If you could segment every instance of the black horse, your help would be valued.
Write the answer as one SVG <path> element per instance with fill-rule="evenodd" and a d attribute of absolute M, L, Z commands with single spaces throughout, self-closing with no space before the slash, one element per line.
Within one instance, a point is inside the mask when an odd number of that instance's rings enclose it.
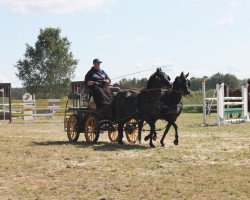
<path fill-rule="evenodd" d="M 124 124 L 131 119 L 136 119 L 141 125 L 141 121 L 146 121 L 150 126 L 153 132 L 155 131 L 155 124 L 156 120 L 154 120 L 155 115 L 159 115 L 160 112 L 159 107 L 161 91 L 161 88 L 165 87 L 169 88 L 172 87 L 170 81 L 170 77 L 165 74 L 159 67 L 154 74 L 148 80 L 146 89 L 144 89 L 138 94 L 133 93 L 129 91 L 123 91 L 118 93 L 115 97 L 112 103 L 113 115 L 116 121 L 118 121 L 118 144 L 124 144 L 122 140 L 123 138 L 123 132 Z"/>
<path fill-rule="evenodd" d="M 168 122 L 168 123 L 165 130 L 163 135 L 160 141 L 162 146 L 165 146 L 164 141 L 165 138 L 171 126 L 173 126 L 175 130 L 175 136 L 174 145 L 178 145 L 179 141 L 178 132 L 178 127 L 176 123 L 177 118 L 178 118 L 182 111 L 183 106 L 181 102 L 182 98 L 182 96 L 186 96 L 190 94 L 190 82 L 187 78 L 189 75 L 189 73 L 186 75 L 182 72 L 180 76 L 176 77 L 174 83 L 173 82 L 173 87 L 171 91 L 167 91 L 163 94 L 161 96 L 161 101 L 163 105 L 161 111 L 161 115 L 159 119 L 162 119 Z M 151 139 L 152 141 L 152 135 L 151 133 L 145 137 L 145 140 Z M 139 127 L 139 139 L 141 134 L 141 128 L 143 127 Z M 156 131 L 154 136 L 156 139 Z"/>

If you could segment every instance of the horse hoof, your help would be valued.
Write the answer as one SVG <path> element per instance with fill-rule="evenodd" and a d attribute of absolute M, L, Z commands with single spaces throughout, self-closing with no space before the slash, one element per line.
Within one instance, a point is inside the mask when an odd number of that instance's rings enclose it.
<path fill-rule="evenodd" d="M 176 145 L 178 145 L 178 140 L 174 140 L 173 144 L 174 143 Z"/>
<path fill-rule="evenodd" d="M 145 136 L 144 140 L 147 141 L 151 138 L 149 136 Z"/>
<path fill-rule="evenodd" d="M 165 144 L 163 143 L 161 143 L 161 147 L 165 147 Z"/>
<path fill-rule="evenodd" d="M 155 142 L 157 140 L 157 136 L 154 136 L 153 139 Z"/>
<path fill-rule="evenodd" d="M 156 148 L 155 145 L 151 144 L 150 147 L 151 148 Z"/>
<path fill-rule="evenodd" d="M 119 141 L 118 144 L 123 145 L 124 145 L 124 142 L 123 141 Z"/>

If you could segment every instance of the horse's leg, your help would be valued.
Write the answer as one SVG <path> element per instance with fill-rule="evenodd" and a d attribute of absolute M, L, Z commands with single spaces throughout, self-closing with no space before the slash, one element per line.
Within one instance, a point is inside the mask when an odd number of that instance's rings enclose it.
<path fill-rule="evenodd" d="M 154 131 L 153 136 L 153 140 L 156 141 L 157 139 L 157 133 L 158 132 Z"/>
<path fill-rule="evenodd" d="M 155 130 L 152 134 L 152 138 L 155 142 L 157 139 L 157 133 Z M 146 136 L 145 136 L 144 140 L 146 141 L 150 139 L 151 135 L 150 137 L 151 133 L 150 133 Z"/>
<path fill-rule="evenodd" d="M 123 139 L 123 133 L 124 123 L 123 122 L 119 122 L 118 125 L 118 143 L 123 145 L 124 144 Z"/>
<path fill-rule="evenodd" d="M 157 139 L 157 133 L 155 129 L 156 129 L 155 126 L 156 121 L 152 124 L 154 124 L 154 130 L 151 137 L 152 137 L 152 138 L 155 142 Z M 146 136 L 145 136 L 144 140 L 146 141 L 150 139 L 150 134 L 152 133 L 150 133 Z M 151 128 L 151 130 L 152 130 L 152 129 Z"/>
<path fill-rule="evenodd" d="M 139 121 L 138 124 L 138 143 L 141 144 L 141 142 L 142 130 L 144 121 Z"/>
<path fill-rule="evenodd" d="M 173 124 L 175 131 L 175 137 L 174 144 L 177 145 L 178 145 L 179 141 L 178 137 L 179 139 L 178 132 L 178 127 L 176 123 L 173 123 Z"/>
<path fill-rule="evenodd" d="M 164 147 L 165 146 L 164 141 L 165 138 L 169 130 L 172 125 L 173 124 L 168 123 L 163 135 L 160 141 L 162 147 Z"/>
<path fill-rule="evenodd" d="M 151 148 L 155 148 L 155 145 L 153 143 L 153 135 L 155 131 L 155 124 L 153 123 L 148 124 L 150 125 L 150 140 L 149 144 Z"/>
<path fill-rule="evenodd" d="M 148 141 L 150 138 L 151 137 L 151 130 L 152 130 L 151 127 L 150 127 L 150 131 L 148 135 L 145 136 L 144 138 L 145 141 Z M 149 125 L 150 126 L 150 125 Z"/>

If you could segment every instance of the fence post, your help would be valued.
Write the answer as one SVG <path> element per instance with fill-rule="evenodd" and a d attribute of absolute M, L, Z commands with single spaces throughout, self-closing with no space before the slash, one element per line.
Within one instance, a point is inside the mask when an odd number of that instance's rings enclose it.
<path fill-rule="evenodd" d="M 34 107 L 34 115 L 33 115 L 35 122 L 36 120 L 36 114 L 37 116 L 36 107 L 36 98 L 34 93 L 33 95 L 33 99 L 34 105 L 33 103 Z"/>
<path fill-rule="evenodd" d="M 3 113 L 3 118 L 5 122 L 5 100 L 4 96 L 5 98 L 5 93 L 3 92 L 5 92 L 4 88 L 0 90 L 1 93 L 2 91 L 2 99 Z"/>
<path fill-rule="evenodd" d="M 206 102 L 206 91 L 205 82 L 203 79 L 202 83 L 202 87 L 203 97 L 203 124 L 205 124 L 206 126 L 207 122 L 207 110 L 206 105 L 207 107 Z"/>
<path fill-rule="evenodd" d="M 11 84 L 9 84 L 8 96 L 9 98 L 9 123 L 12 123 L 12 105 L 11 92 Z"/>
<path fill-rule="evenodd" d="M 217 125 L 220 126 L 221 125 L 220 120 L 220 94 L 219 96 L 220 90 L 220 85 L 218 84 L 216 84 L 216 88 L 217 100 Z"/>
<path fill-rule="evenodd" d="M 249 121 L 248 110 L 248 90 L 246 86 L 246 89 L 243 85 L 242 88 L 242 94 L 243 100 L 242 100 L 244 104 L 245 105 L 242 105 L 243 110 L 243 114 L 242 117 L 244 121 L 244 122 L 248 122 Z"/>
<path fill-rule="evenodd" d="M 225 124 L 224 111 L 224 105 L 225 107 L 224 102 L 224 83 L 220 84 L 218 84 L 216 85 L 217 99 L 217 122 L 218 126 L 223 125 L 221 124 Z"/>

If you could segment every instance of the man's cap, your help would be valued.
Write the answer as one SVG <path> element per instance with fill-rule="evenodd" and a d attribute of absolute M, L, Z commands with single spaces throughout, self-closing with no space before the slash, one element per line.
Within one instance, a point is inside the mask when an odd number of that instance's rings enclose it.
<path fill-rule="evenodd" d="M 94 59 L 93 62 L 93 64 L 97 63 L 101 63 L 103 62 L 98 59 Z"/>

